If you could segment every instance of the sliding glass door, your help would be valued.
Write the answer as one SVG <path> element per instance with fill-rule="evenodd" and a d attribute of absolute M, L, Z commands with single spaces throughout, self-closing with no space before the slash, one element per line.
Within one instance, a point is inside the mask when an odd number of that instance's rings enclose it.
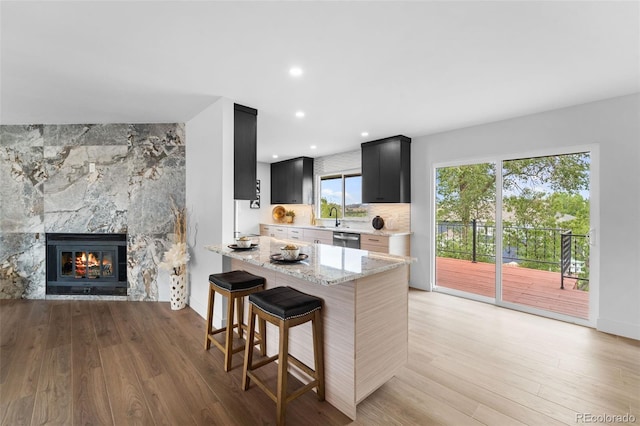
<path fill-rule="evenodd" d="M 441 167 L 436 169 L 435 207 L 435 284 L 436 290 L 536 313 L 589 319 L 589 308 L 590 153 L 577 153 L 505 160 L 491 162 Z"/>
<path fill-rule="evenodd" d="M 446 167 L 436 169 L 436 227 L 435 231 L 436 253 L 436 285 L 441 288 L 445 288 L 454 293 L 470 294 L 483 299 L 495 299 L 496 278 L 495 259 L 496 166 L 493 162 L 467 165 Z"/>
<path fill-rule="evenodd" d="M 589 260 L 590 196 L 589 192 L 590 172 L 590 153 L 576 153 L 509 160 L 502 162 L 502 242 L 503 247 L 502 280 L 502 301 L 584 319 L 589 319 Z"/>

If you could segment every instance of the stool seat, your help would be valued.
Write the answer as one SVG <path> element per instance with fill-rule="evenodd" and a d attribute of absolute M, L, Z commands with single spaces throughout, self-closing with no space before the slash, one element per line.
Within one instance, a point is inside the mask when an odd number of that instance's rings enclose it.
<path fill-rule="evenodd" d="M 278 318 L 284 320 L 306 315 L 322 307 L 322 299 L 301 292 L 291 287 L 277 287 L 249 295 L 249 302 L 252 303 L 261 310 Z"/>
<path fill-rule="evenodd" d="M 209 281 L 217 286 L 230 292 L 246 290 L 263 286 L 265 282 L 265 278 L 240 270 L 239 270 L 216 274 L 211 274 L 209 277 Z"/>

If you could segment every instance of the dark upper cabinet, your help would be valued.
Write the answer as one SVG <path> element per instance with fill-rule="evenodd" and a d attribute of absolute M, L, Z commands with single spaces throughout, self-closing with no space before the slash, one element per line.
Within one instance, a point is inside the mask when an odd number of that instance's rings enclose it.
<path fill-rule="evenodd" d="M 239 200 L 252 200 L 256 199 L 256 184 L 257 174 L 256 170 L 257 162 L 257 110 L 244 106 L 238 104 L 234 104 L 234 199 Z"/>
<path fill-rule="evenodd" d="M 411 203 L 410 170 L 410 148 L 411 138 L 399 135 L 362 144 L 362 197 L 363 203 Z"/>
<path fill-rule="evenodd" d="M 271 164 L 271 204 L 313 204 L 313 159 L 308 157 L 300 157 L 293 159 L 279 162 Z"/>

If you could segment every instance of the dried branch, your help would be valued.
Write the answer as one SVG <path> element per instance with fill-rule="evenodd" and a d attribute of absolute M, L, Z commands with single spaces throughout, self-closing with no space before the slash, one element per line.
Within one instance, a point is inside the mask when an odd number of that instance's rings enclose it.
<path fill-rule="evenodd" d="M 171 210 L 174 217 L 174 237 L 176 243 L 186 243 L 187 234 L 186 227 L 186 207 L 181 207 L 183 208 L 178 207 L 173 197 L 170 197 L 171 203 Z"/>

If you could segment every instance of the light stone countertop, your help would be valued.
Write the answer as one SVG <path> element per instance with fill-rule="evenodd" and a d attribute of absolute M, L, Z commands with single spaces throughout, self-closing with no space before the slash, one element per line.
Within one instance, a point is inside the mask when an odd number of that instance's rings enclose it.
<path fill-rule="evenodd" d="M 398 256 L 361 250 L 328 245 L 297 242 L 301 254 L 307 254 L 308 258 L 302 262 L 293 263 L 271 262 L 270 255 L 280 253 L 280 248 L 286 245 L 286 241 L 264 236 L 251 238 L 254 243 L 258 243 L 258 247 L 251 250 L 233 250 L 227 246 L 232 243 L 206 246 L 207 250 L 232 258 L 322 285 L 330 286 L 386 271 L 405 265 L 410 264 L 416 260 L 410 257 Z"/>
<path fill-rule="evenodd" d="M 317 230 L 335 231 L 349 233 L 353 233 L 386 236 L 399 236 L 410 235 L 413 233 L 409 231 L 396 231 L 384 230 L 366 229 L 346 227 L 324 226 L 305 225 L 282 223 L 262 223 L 259 225 L 293 228 L 299 228 Z"/>

